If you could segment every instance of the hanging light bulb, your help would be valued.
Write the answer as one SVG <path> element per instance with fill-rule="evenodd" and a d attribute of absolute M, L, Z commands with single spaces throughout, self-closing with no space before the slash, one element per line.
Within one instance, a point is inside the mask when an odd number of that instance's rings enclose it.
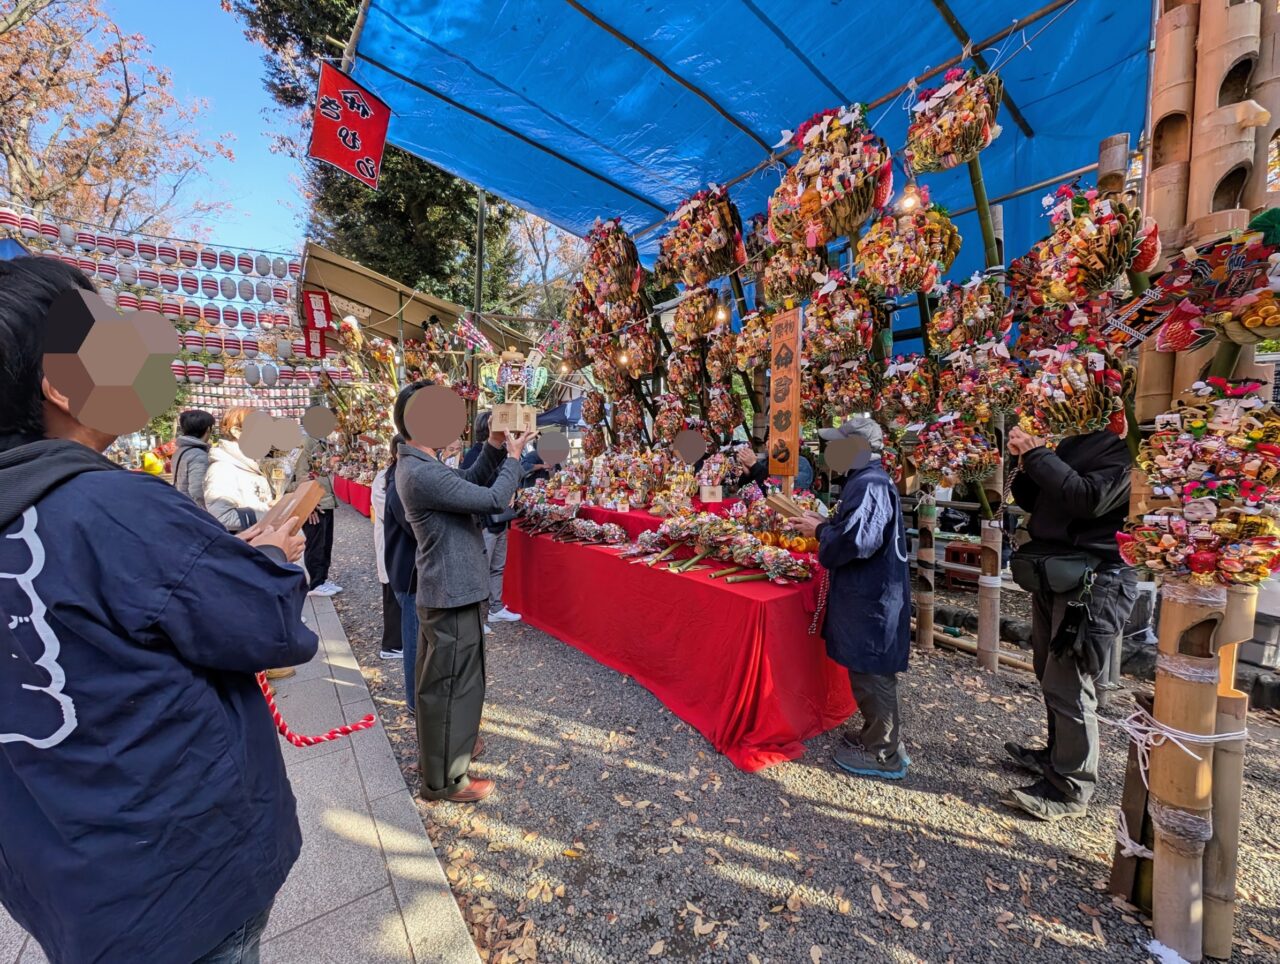
<path fill-rule="evenodd" d="M 566 362 L 562 362 L 559 367 L 559 371 L 563 374 L 569 372 L 569 367 Z"/>
<path fill-rule="evenodd" d="M 618 363 L 622 365 L 626 365 L 629 359 L 627 353 L 624 351 L 619 353 L 618 358 Z"/>
<path fill-rule="evenodd" d="M 922 199 L 920 191 L 916 181 L 914 178 L 909 179 L 905 187 L 902 195 L 898 202 L 898 209 L 903 212 L 911 212 L 915 210 L 920 206 Z"/>
<path fill-rule="evenodd" d="M 716 312 L 716 317 L 717 321 L 722 322 L 727 321 L 729 317 L 729 312 L 726 306 L 722 303 L 718 305 Z"/>

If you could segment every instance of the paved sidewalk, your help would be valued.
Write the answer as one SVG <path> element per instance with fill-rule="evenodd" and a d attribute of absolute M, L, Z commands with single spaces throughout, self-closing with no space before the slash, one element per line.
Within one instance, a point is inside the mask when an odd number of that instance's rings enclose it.
<path fill-rule="evenodd" d="M 280 740 L 297 802 L 304 840 L 301 854 L 275 904 L 261 954 L 264 964 L 386 964 L 438 962 L 470 964 L 479 960 L 411 794 L 404 781 L 381 725 L 344 739 L 308 748 L 296 748 Z M 303 618 L 322 636 L 318 655 L 292 678 L 276 683 L 277 703 L 285 719 L 296 733 L 315 734 L 375 712 L 373 704 L 330 598 L 309 597 Z M 43 964 L 46 960 L 39 947 L 0 909 L 0 964 Z"/>

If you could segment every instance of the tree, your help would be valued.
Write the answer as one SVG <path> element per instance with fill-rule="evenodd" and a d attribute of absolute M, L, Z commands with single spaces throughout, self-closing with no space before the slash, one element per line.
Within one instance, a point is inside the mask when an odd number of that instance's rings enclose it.
<path fill-rule="evenodd" d="M 274 148 L 298 158 L 305 168 L 305 191 L 310 206 L 306 227 L 308 236 L 324 246 L 407 285 L 470 307 L 473 302 L 477 188 L 409 154 L 390 147 L 386 150 L 376 192 L 329 166 L 305 158 L 307 132 L 316 89 L 316 61 L 338 52 L 325 38 L 347 38 L 355 22 L 358 4 L 353 0 L 223 0 L 223 7 L 245 23 L 247 36 L 265 48 L 266 88 L 280 107 L 282 118 Z M 509 239 L 513 210 L 490 197 L 486 227 L 485 309 L 506 312 L 517 302 L 511 290 L 515 258 Z"/>
<path fill-rule="evenodd" d="M 170 75 L 147 60 L 150 50 L 141 36 L 123 34 L 97 0 L 20 0 L 0 21 L 0 151 L 5 187 L 14 198 L 41 213 L 48 210 L 118 230 L 168 231 L 179 222 L 220 210 L 223 204 L 191 195 L 188 188 L 213 155 L 232 156 L 223 137 L 211 143 L 199 138 L 192 124 L 204 107 L 203 102 L 181 103 L 174 97 Z"/>
<path fill-rule="evenodd" d="M 529 314 L 536 317 L 562 319 L 575 283 L 580 278 L 589 250 L 585 241 L 532 214 L 523 211 L 514 224 L 513 233 L 520 257 L 519 276 L 524 296 L 522 300 Z"/>

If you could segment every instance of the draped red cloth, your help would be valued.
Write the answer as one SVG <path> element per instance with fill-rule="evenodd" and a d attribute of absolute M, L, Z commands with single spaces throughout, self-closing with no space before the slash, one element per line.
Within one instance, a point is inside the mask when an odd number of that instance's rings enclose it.
<path fill-rule="evenodd" d="M 617 549 L 558 542 L 546 535 L 532 536 L 512 526 L 504 582 L 504 601 L 528 623 L 578 648 L 600 662 L 636 679 L 678 716 L 695 727 L 740 769 L 752 771 L 803 755 L 803 741 L 838 725 L 856 709 L 846 671 L 827 657 L 821 633 L 807 634 L 818 598 L 818 579 L 785 586 L 760 581 L 731 584 L 707 578 L 710 568 L 681 575 L 620 558 Z M 661 520 L 646 513 L 611 513 L 624 516 L 645 515 L 655 527 Z M 585 507 L 581 515 L 594 518 Z"/>
<path fill-rule="evenodd" d="M 332 479 L 335 497 L 350 505 L 368 518 L 371 514 L 371 487 L 335 474 Z"/>
<path fill-rule="evenodd" d="M 625 511 L 612 510 L 594 506 L 583 505 L 579 509 L 578 516 L 600 524 L 612 523 L 620 525 L 626 532 L 629 540 L 634 541 L 642 532 L 657 528 L 663 520 L 644 509 Z M 724 515 L 738 499 L 726 500 L 719 503 L 703 503 L 695 499 L 693 503 L 696 511 Z"/>

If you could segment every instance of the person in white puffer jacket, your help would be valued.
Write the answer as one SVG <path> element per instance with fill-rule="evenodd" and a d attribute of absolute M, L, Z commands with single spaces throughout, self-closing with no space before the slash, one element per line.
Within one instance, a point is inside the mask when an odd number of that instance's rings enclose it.
<path fill-rule="evenodd" d="M 241 451 L 238 440 L 245 417 L 253 410 L 247 407 L 237 407 L 227 410 L 220 422 L 221 440 L 212 447 L 204 483 L 205 509 L 231 532 L 238 532 L 254 524 L 264 515 L 274 500 L 270 483 L 256 460 L 250 458 Z"/>

